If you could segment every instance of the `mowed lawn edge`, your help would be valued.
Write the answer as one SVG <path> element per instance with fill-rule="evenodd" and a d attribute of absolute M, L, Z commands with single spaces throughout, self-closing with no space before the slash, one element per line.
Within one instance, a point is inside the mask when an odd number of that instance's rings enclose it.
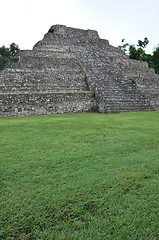
<path fill-rule="evenodd" d="M 1 239 L 122 239 L 144 239 L 151 240 L 159 239 L 159 215 L 158 211 L 159 193 L 159 112 L 141 112 L 139 113 L 109 114 L 76 114 L 38 117 L 6 118 L 0 118 L 0 147 L 1 181 L 1 228 L 0 235 Z"/>

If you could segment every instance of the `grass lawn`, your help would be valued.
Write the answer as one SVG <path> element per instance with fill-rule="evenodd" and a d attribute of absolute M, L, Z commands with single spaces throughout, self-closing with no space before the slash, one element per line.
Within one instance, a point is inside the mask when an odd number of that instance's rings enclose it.
<path fill-rule="evenodd" d="M 119 240 L 159 240 L 159 112 L 145 113 L 107 114 L 81 114 L 56 116 L 13 118 L 0 118 L 0 127 L 1 199 L 1 222 L 0 239 L 44 240 L 81 240 Z"/>

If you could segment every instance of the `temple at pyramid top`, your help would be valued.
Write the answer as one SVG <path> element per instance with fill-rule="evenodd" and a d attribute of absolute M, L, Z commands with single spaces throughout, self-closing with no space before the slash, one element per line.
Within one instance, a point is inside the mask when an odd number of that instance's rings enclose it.
<path fill-rule="evenodd" d="M 64 25 L 54 25 L 52 26 L 51 26 L 48 32 L 48 33 L 61 34 L 69 34 L 74 33 L 75 36 L 78 36 L 78 34 L 83 35 L 85 35 L 87 37 L 97 39 L 99 38 L 98 32 L 94 30 L 86 30 L 78 29 L 67 27 Z"/>

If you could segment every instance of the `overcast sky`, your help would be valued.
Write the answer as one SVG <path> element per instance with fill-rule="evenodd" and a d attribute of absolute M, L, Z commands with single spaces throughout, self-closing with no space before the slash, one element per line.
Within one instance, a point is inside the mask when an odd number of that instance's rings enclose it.
<path fill-rule="evenodd" d="M 110 44 L 114 46 L 120 45 L 122 39 L 125 38 L 130 44 L 136 44 L 139 39 L 143 40 L 146 36 L 150 42 L 147 49 L 147 53 L 151 53 L 154 47 L 158 45 L 159 41 L 159 0 L 0 0 L 0 46 L 4 45 L 8 47 L 10 43 L 14 42 L 19 45 L 20 49 L 31 49 L 36 42 L 42 39 L 44 35 L 52 25 L 58 24 L 67 25 L 65 26 L 86 29 L 90 29 L 97 30 L 101 38 L 109 40 Z"/>

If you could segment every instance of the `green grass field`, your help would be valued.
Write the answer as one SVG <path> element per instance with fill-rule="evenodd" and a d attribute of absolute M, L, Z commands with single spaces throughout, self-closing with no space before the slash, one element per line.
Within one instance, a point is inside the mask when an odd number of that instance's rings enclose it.
<path fill-rule="evenodd" d="M 0 239 L 44 240 L 62 240 L 67 239 L 88 240 L 155 240 L 159 240 L 159 204 L 159 112 L 145 113 L 107 114 L 82 114 L 44 117 L 4 118 L 0 118 L 0 151 L 1 173 L 1 224 Z"/>

